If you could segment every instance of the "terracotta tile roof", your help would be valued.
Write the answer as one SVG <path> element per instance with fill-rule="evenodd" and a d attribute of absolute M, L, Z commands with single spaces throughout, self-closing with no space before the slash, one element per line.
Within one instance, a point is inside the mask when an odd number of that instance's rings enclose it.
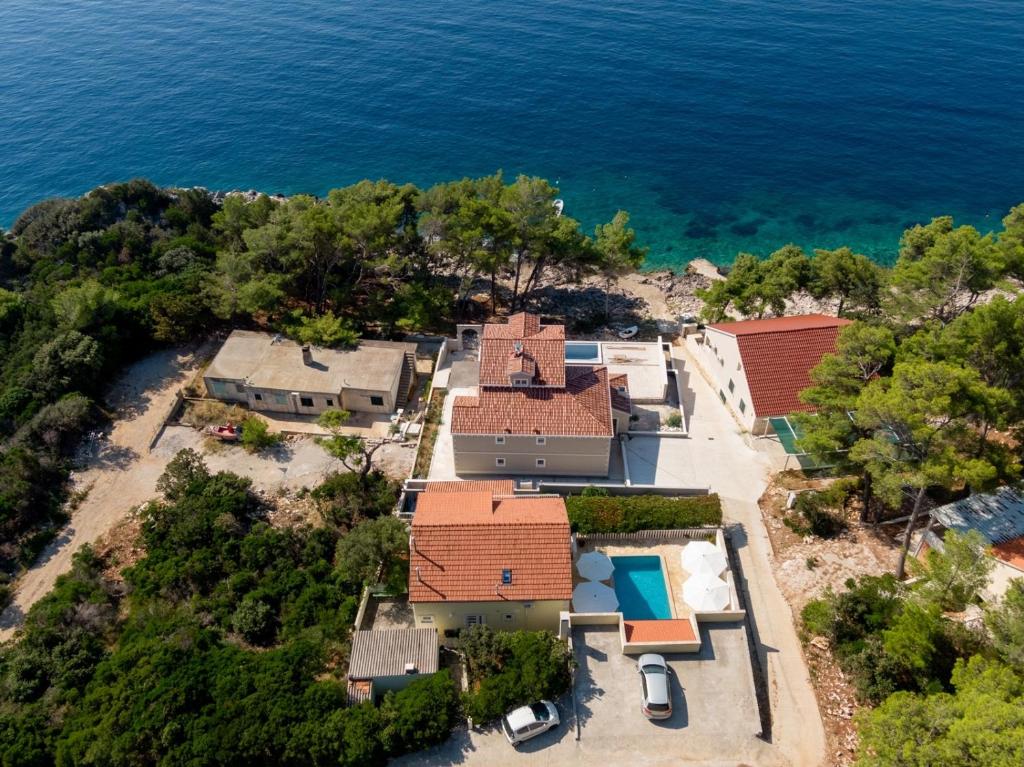
<path fill-rule="evenodd" d="M 484 324 L 480 345 L 480 385 L 485 386 L 509 386 L 509 372 L 524 372 L 531 376 L 536 385 L 561 387 L 565 385 L 565 333 L 563 325 L 541 325 L 537 315 L 523 312 L 511 316 L 506 324 Z M 517 342 L 522 352 L 517 357 Z"/>
<path fill-rule="evenodd" d="M 453 481 L 427 481 L 423 492 L 440 493 L 467 492 L 485 491 L 491 492 L 495 495 L 513 495 L 515 491 L 515 485 L 514 480 L 457 480 Z"/>
<path fill-rule="evenodd" d="M 609 384 L 611 391 L 611 404 L 612 408 L 621 412 L 631 413 L 631 403 L 628 385 L 628 376 L 625 374 L 617 374 L 609 378 Z"/>
<path fill-rule="evenodd" d="M 567 600 L 571 598 L 572 582 L 569 521 L 561 498 L 493 498 L 486 493 L 428 493 L 421 494 L 413 521 L 410 557 L 409 602 L 445 602 Z M 511 569 L 511 584 L 502 584 L 503 572 Z"/>
<path fill-rule="evenodd" d="M 681 619 L 672 619 L 670 620 L 632 620 L 623 622 L 627 642 L 696 641 L 690 620 Z"/>
<path fill-rule="evenodd" d="M 566 371 L 565 389 L 529 388 L 482 388 L 477 396 L 462 396 L 454 399 L 451 430 L 453 434 L 501 434 L 575 436 L 613 436 L 613 431 L 607 370 L 602 367 L 572 366 Z"/>
<path fill-rule="evenodd" d="M 999 543 L 992 546 L 992 553 L 995 557 L 1008 564 L 1023 571 L 1024 569 L 1024 536 L 1022 536 Z"/>
<path fill-rule="evenodd" d="M 811 385 L 810 372 L 825 354 L 834 353 L 839 329 L 852 321 L 823 315 L 800 316 L 715 324 L 708 327 L 736 337 L 745 376 L 750 390 L 754 414 L 758 417 L 784 416 L 796 411 L 810 411 L 814 408 L 800 401 L 799 392 Z"/>

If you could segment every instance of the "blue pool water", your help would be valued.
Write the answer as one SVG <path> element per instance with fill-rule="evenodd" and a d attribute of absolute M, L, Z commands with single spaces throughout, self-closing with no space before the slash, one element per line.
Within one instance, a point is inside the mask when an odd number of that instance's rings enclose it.
<path fill-rule="evenodd" d="M 601 358 L 599 345 L 595 343 L 579 342 L 567 342 L 565 346 L 565 357 L 567 362 L 600 362 Z"/>
<path fill-rule="evenodd" d="M 615 591 L 619 601 L 619 608 L 625 619 L 644 620 L 663 620 L 672 618 L 660 557 L 656 556 L 613 556 L 614 571 L 613 575 Z"/>
<path fill-rule="evenodd" d="M 2 0 L 0 8 L 0 223 L 8 227 L 23 208 L 49 195 L 77 195 L 101 183 L 144 175 L 157 183 L 318 193 L 368 177 L 422 184 L 502 170 L 546 176 L 560 188 L 566 211 L 588 230 L 627 209 L 653 266 L 678 266 L 697 256 L 730 263 L 740 249 L 763 255 L 791 241 L 809 248 L 849 245 L 881 261 L 892 260 L 903 227 L 944 212 L 989 231 L 1024 194 L 1024 16 L 1020 0 L 799 0 L 520 0 L 511 4 L 486 0 L 301 0 Z"/>

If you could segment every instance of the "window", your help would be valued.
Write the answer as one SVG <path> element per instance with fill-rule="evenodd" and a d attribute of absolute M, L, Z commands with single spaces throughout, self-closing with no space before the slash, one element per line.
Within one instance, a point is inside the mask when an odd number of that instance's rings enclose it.
<path fill-rule="evenodd" d="M 495 466 L 499 468 L 505 467 L 506 463 L 506 459 L 503 457 L 499 457 L 495 459 Z"/>
<path fill-rule="evenodd" d="M 429 624 L 433 624 L 433 615 L 424 615 L 420 617 L 421 623 Z"/>
<path fill-rule="evenodd" d="M 507 622 L 512 622 L 514 618 L 513 614 L 504 614 L 504 620 Z"/>
<path fill-rule="evenodd" d="M 538 458 L 537 460 L 536 458 L 536 467 L 539 468 L 544 468 L 546 465 L 546 459 L 542 458 Z"/>
<path fill-rule="evenodd" d="M 261 393 L 254 393 L 254 400 L 257 401 L 262 401 L 263 397 Z"/>
<path fill-rule="evenodd" d="M 274 394 L 273 396 L 275 404 L 280 405 L 284 405 L 287 403 L 287 399 L 285 395 L 281 394 Z"/>
<path fill-rule="evenodd" d="M 741 413 L 745 413 L 746 406 L 745 402 L 741 399 L 739 403 L 739 410 Z"/>
<path fill-rule="evenodd" d="M 308 397 L 300 397 L 300 402 L 302 407 L 310 408 L 314 407 L 314 402 L 312 398 Z"/>
<path fill-rule="evenodd" d="M 546 445 L 546 437 L 537 437 L 536 440 L 536 445 L 541 446 Z"/>
<path fill-rule="evenodd" d="M 726 396 L 722 390 L 720 389 L 718 393 L 721 401 L 724 403 L 726 402 Z"/>
<path fill-rule="evenodd" d="M 240 384 L 236 383 L 235 385 L 235 389 L 237 393 L 241 393 L 244 394 L 245 392 L 245 388 L 243 384 Z"/>
<path fill-rule="evenodd" d="M 724 367 L 724 358 L 719 358 L 719 360 L 720 366 Z"/>
<path fill-rule="evenodd" d="M 496 436 L 495 439 L 495 444 L 498 445 L 504 445 L 506 442 L 506 438 L 503 436 Z"/>
<path fill-rule="evenodd" d="M 465 624 L 467 628 L 478 625 L 485 625 L 485 615 L 465 615 Z"/>
<path fill-rule="evenodd" d="M 327 408 L 328 407 L 333 407 L 334 403 L 333 399 L 328 398 L 325 400 Z"/>
<path fill-rule="evenodd" d="M 371 405 L 376 406 L 384 406 L 384 400 L 382 396 L 370 395 L 370 401 Z"/>
<path fill-rule="evenodd" d="M 730 379 L 728 383 L 728 388 L 730 393 L 734 393 L 735 387 L 734 383 L 732 379 Z"/>
<path fill-rule="evenodd" d="M 507 585 L 511 585 L 512 581 L 512 570 L 508 568 L 502 570 L 502 584 Z"/>

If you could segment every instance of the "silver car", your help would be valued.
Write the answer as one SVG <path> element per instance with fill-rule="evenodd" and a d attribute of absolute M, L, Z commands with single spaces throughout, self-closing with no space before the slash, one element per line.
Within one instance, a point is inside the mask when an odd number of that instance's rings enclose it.
<path fill-rule="evenodd" d="M 643 654 L 638 661 L 637 670 L 641 677 L 642 685 L 642 696 L 641 709 L 643 714 L 650 719 L 668 719 L 672 714 L 670 679 L 671 670 L 667 665 L 662 655 L 654 654 Z"/>
<path fill-rule="evenodd" d="M 515 709 L 501 718 L 501 729 L 507 739 L 513 746 L 517 746 L 521 743 L 545 732 L 557 726 L 560 721 L 557 709 L 553 703 L 546 700 Z"/>

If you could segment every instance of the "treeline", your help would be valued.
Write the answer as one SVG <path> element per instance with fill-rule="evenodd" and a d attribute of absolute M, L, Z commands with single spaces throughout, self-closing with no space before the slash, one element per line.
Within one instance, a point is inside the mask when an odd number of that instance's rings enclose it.
<path fill-rule="evenodd" d="M 564 280 L 634 268 L 644 259 L 623 212 L 589 236 L 555 207 L 556 189 L 542 179 L 525 177 L 507 181 L 499 174 L 479 179 L 466 179 L 425 189 L 378 180 L 333 190 L 323 200 L 301 195 L 285 200 L 229 196 L 220 203 L 203 190 L 164 190 L 142 180 L 98 188 L 79 199 L 50 199 L 26 210 L 0 238 L 0 573 L 30 562 L 63 521 L 60 511 L 68 456 L 82 433 L 102 419 L 100 396 L 106 383 L 126 363 L 158 345 L 188 342 L 224 326 L 251 325 L 279 331 L 321 345 L 345 345 L 361 335 L 388 337 L 410 331 L 441 331 L 472 305 L 465 300 L 477 279 L 491 280 L 492 311 L 507 294 L 512 309 L 520 306 L 544 279 Z M 506 278 L 512 292 L 496 288 Z"/>
<path fill-rule="evenodd" d="M 824 357 L 801 396 L 817 413 L 793 415 L 798 444 L 815 465 L 845 477 L 827 491 L 808 495 L 795 511 L 793 526 L 824 536 L 836 534 L 846 523 L 830 511 L 858 503 L 863 523 L 906 516 L 895 576 L 863 578 L 807 606 L 802 617 L 806 631 L 828 638 L 831 650 L 863 702 L 877 707 L 861 716 L 858 765 L 970 765 L 1019 764 L 1023 761 L 1024 683 L 1020 665 L 1024 644 L 1024 581 L 1016 581 L 1002 602 L 986 607 L 986 628 L 969 627 L 947 615 L 978 603 L 990 566 L 983 540 L 947 533 L 945 554 L 932 553 L 925 563 L 908 562 L 918 579 L 911 587 L 904 583 L 911 538 L 930 507 L 1020 479 L 1024 457 L 1024 292 L 1024 206 L 1017 206 L 1004 220 L 1000 232 L 984 235 L 945 216 L 905 231 L 894 267 L 885 269 L 845 248 L 808 255 L 789 245 L 763 261 L 741 254 L 727 278 L 704 292 L 706 319 L 719 320 L 736 315 L 751 318 L 785 314 L 788 300 L 804 292 L 825 303 L 833 312 L 856 320 L 840 331 L 836 353 Z"/>
<path fill-rule="evenodd" d="M 1024 204 L 1013 208 L 1003 220 L 1003 230 L 983 235 L 972 226 L 955 226 L 952 217 L 944 216 L 906 230 L 901 238 L 897 262 L 888 269 L 847 247 L 830 250 L 815 250 L 810 257 L 797 245 L 785 245 L 765 259 L 746 253 L 739 253 L 725 279 L 698 293 L 704 299 L 703 318 L 714 323 L 736 315 L 749 319 L 786 313 L 786 300 L 802 292 L 824 303 L 828 310 L 840 316 L 880 317 L 911 324 L 932 320 L 945 325 L 975 305 L 987 291 L 1000 286 L 1007 277 L 1024 281 Z"/>
<path fill-rule="evenodd" d="M 362 480 L 352 473 L 333 475 L 311 493 L 323 524 L 281 529 L 266 523 L 263 502 L 251 492 L 248 480 L 227 472 L 211 474 L 198 454 L 186 449 L 173 459 L 157 485 L 163 497 L 144 510 L 139 544 L 145 556 L 122 572 L 123 582 L 104 575 L 118 563 L 101 560 L 89 547 L 82 550 L 51 593 L 32 607 L 15 641 L 0 648 L 0 763 L 3 767 L 182 765 L 271 765 L 365 767 L 445 741 L 467 711 L 481 725 L 514 705 L 562 694 L 568 688 L 570 652 L 552 633 L 476 631 L 466 639 L 473 689 L 461 695 L 447 669 L 387 695 L 378 703 L 348 704 L 346 676 L 351 631 L 362 587 L 382 579 L 401 592 L 408 583 L 408 528 L 391 514 L 399 489 L 377 472 Z"/>

